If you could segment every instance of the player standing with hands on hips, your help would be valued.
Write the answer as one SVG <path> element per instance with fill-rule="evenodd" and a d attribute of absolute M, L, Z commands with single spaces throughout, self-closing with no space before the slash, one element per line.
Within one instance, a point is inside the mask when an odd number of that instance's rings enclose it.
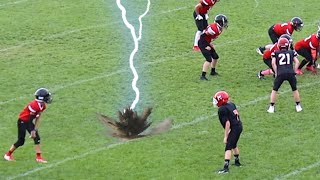
<path fill-rule="evenodd" d="M 14 161 L 13 155 L 12 155 L 15 150 L 19 147 L 24 145 L 26 132 L 27 130 L 30 135 L 30 137 L 34 140 L 36 155 L 36 161 L 40 163 L 47 163 L 47 161 L 43 159 L 41 155 L 40 142 L 40 137 L 38 132 L 40 117 L 41 113 L 46 109 L 46 104 L 52 103 L 52 99 L 51 94 L 48 90 L 44 88 L 39 88 L 35 93 L 35 99 L 28 104 L 22 111 L 19 116 L 19 118 L 17 122 L 18 130 L 18 139 L 10 148 L 8 152 L 4 155 L 4 159 L 8 161 Z M 35 120 L 34 122 L 33 124 L 33 120 Z"/>
<path fill-rule="evenodd" d="M 300 104 L 300 96 L 297 87 L 296 71 L 299 66 L 299 61 L 297 57 L 297 52 L 293 50 L 289 50 L 290 42 L 285 38 L 279 38 L 278 43 L 279 51 L 273 52 L 272 55 L 272 66 L 275 72 L 275 77 L 276 77 L 274 81 L 273 89 L 270 96 L 270 104 L 268 109 L 267 112 L 272 113 L 274 113 L 277 93 L 278 90 L 284 81 L 288 81 L 291 87 L 296 105 L 296 111 L 298 112 L 302 111 L 302 108 Z M 293 66 L 293 61 L 295 64 L 294 69 Z"/>
<path fill-rule="evenodd" d="M 219 170 L 218 173 L 221 174 L 228 173 L 229 171 L 229 164 L 231 157 L 232 150 L 235 158 L 235 166 L 241 167 L 241 164 L 239 160 L 239 147 L 238 149 L 237 143 L 239 139 L 242 132 L 242 122 L 241 122 L 239 114 L 235 104 L 231 102 L 229 102 L 229 96 L 227 92 L 223 91 L 219 91 L 214 95 L 213 100 L 213 105 L 219 107 L 218 112 L 218 114 L 220 122 L 224 129 L 224 137 L 223 142 L 225 145 L 225 160 L 223 169 Z"/>
<path fill-rule="evenodd" d="M 195 7 L 193 14 L 194 19 L 197 27 L 197 31 L 195 35 L 194 42 L 193 50 L 196 51 L 200 51 L 200 50 L 198 46 L 198 41 L 204 29 L 208 26 L 208 22 L 207 21 L 209 17 L 209 15 L 208 14 L 210 9 L 214 6 L 216 2 L 219 2 L 219 0 L 200 0 L 198 4 Z"/>

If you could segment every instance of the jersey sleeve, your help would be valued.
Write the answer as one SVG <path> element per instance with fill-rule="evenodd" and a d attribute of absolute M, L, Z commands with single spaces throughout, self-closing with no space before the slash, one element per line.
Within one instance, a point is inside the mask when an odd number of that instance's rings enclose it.
<path fill-rule="evenodd" d="M 214 35 L 217 33 L 214 31 L 214 27 L 210 26 L 209 26 L 207 30 L 207 33 L 210 35 Z"/>

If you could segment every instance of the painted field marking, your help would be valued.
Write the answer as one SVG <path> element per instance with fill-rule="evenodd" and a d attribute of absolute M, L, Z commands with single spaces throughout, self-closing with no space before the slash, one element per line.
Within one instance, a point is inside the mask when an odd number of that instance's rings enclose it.
<path fill-rule="evenodd" d="M 90 151 L 85 152 L 79 155 L 74 156 L 57 162 L 51 163 L 53 164 L 50 163 L 41 167 L 35 168 L 20 174 L 13 176 L 7 178 L 10 180 L 15 179 L 20 177 L 24 177 L 42 170 L 55 167 L 59 165 L 64 163 L 82 158 L 84 158 L 89 155 L 98 153 L 102 151 L 107 149 L 111 149 L 120 145 L 131 142 L 132 141 L 127 141 L 125 142 L 120 142 L 111 144 L 101 148 Z M 218 115 L 215 113 L 211 115 L 209 115 L 201 116 L 192 120 L 193 121 L 183 123 L 176 125 L 175 125 L 171 128 L 172 130 L 176 129 L 180 129 L 187 126 L 196 124 L 213 117 Z M 253 105 L 259 102 L 269 99 L 270 95 L 268 95 L 259 97 L 238 106 L 239 109 L 242 108 Z M 318 162 L 314 164 L 298 170 L 292 172 L 287 175 L 284 176 L 286 177 L 296 175 L 306 170 L 316 167 L 320 165 L 320 162 Z M 306 88 L 314 86 L 320 84 L 320 80 L 315 82 L 306 84 L 298 87 L 301 88 Z M 287 89 L 289 90 L 281 91 L 280 94 L 290 93 L 291 91 L 292 93 L 291 89 Z M 143 138 L 139 139 L 137 139 L 133 141 L 139 140 L 143 140 Z"/>
<path fill-rule="evenodd" d="M 21 1 L 7 2 L 9 3 L 0 4 L 0 8 L 8 6 L 22 3 L 27 1 L 29 0 L 19 0 Z"/>
<path fill-rule="evenodd" d="M 305 167 L 303 167 L 299 169 L 293 171 L 289 173 L 275 178 L 275 180 L 287 179 L 288 178 L 292 176 L 298 175 L 299 174 L 303 172 L 314 168 L 320 166 L 320 161 L 318 161 L 313 164 L 309 165 Z"/>

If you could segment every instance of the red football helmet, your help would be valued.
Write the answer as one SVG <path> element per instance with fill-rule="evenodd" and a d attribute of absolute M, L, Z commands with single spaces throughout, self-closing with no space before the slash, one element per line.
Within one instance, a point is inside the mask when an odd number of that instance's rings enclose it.
<path fill-rule="evenodd" d="M 227 92 L 223 91 L 220 91 L 216 93 L 213 98 L 213 105 L 216 106 L 220 107 L 221 106 L 227 103 L 229 99 L 229 96 Z"/>
<path fill-rule="evenodd" d="M 278 45 L 279 49 L 288 49 L 290 45 L 290 43 L 288 39 L 286 38 L 280 38 L 278 41 Z"/>

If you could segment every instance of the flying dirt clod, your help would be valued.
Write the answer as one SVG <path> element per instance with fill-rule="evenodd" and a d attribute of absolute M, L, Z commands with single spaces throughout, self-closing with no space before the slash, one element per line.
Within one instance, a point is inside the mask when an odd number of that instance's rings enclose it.
<path fill-rule="evenodd" d="M 98 119 L 110 129 L 111 129 L 111 136 L 124 139 L 131 139 L 143 137 L 153 135 L 159 134 L 167 131 L 171 128 L 172 124 L 172 120 L 170 119 L 166 119 L 153 128 L 149 131 L 147 130 L 150 126 L 153 123 L 148 121 L 148 118 L 151 113 L 152 109 L 152 108 L 149 107 L 144 110 L 141 116 L 138 115 L 136 111 L 134 111 L 128 107 L 126 108 L 125 108 L 123 112 L 119 111 L 117 112 L 118 114 L 118 118 L 119 120 L 117 121 L 107 116 L 100 113 L 97 113 L 97 115 Z"/>

